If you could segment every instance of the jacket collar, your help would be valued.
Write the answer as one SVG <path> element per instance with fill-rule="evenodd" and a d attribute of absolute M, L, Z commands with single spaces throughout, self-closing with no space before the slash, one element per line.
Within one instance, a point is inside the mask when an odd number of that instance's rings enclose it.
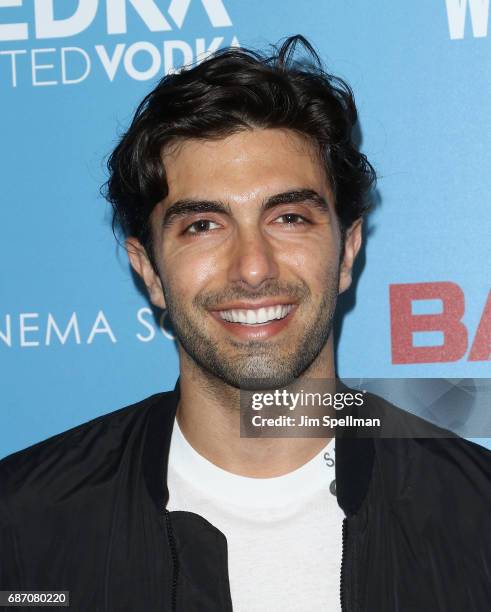
<path fill-rule="evenodd" d="M 169 495 L 167 484 L 167 471 L 171 437 L 180 395 L 179 382 L 178 377 L 174 390 L 170 392 L 160 394 L 155 397 L 155 402 L 150 406 L 143 451 L 143 474 L 150 495 L 160 512 L 167 506 Z"/>
<path fill-rule="evenodd" d="M 167 484 L 167 471 L 171 437 L 180 395 L 179 378 L 173 391 L 155 396 L 156 400 L 150 407 L 143 452 L 143 474 L 150 496 L 161 512 L 166 506 L 169 498 Z M 345 430 L 341 429 L 336 432 L 336 492 L 338 504 L 347 516 L 355 514 L 365 498 L 369 487 L 374 459 L 374 443 L 372 438 L 347 436 Z"/>
<path fill-rule="evenodd" d="M 367 495 L 370 483 L 374 458 L 374 443 L 373 438 L 361 438 L 336 436 L 336 462 L 335 466 L 336 476 L 336 494 L 338 503 L 346 515 L 350 516 L 356 513 Z"/>

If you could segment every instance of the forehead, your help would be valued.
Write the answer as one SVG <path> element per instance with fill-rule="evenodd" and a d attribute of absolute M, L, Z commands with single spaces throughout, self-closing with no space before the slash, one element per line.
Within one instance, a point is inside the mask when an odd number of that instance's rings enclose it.
<path fill-rule="evenodd" d="M 188 139 L 176 144 L 163 157 L 169 189 L 169 194 L 165 201 L 170 203 L 180 198 L 218 198 L 238 201 L 256 198 L 283 191 L 288 188 L 309 188 L 329 193 L 329 187 L 324 166 L 314 145 L 307 138 L 289 130 L 275 129 L 247 129 L 221 139 L 213 140 Z"/>

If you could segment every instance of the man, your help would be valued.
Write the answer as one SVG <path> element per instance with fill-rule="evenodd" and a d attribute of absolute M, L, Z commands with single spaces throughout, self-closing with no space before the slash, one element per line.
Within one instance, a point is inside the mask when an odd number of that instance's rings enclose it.
<path fill-rule="evenodd" d="M 353 264 L 362 242 L 361 224 L 375 172 L 352 140 L 357 113 L 350 90 L 343 82 L 322 70 L 306 40 L 293 36 L 270 59 L 248 50 L 231 49 L 217 53 L 196 67 L 165 77 L 140 105 L 130 127 L 109 159 L 108 197 L 115 209 L 114 221 L 127 233 L 127 250 L 132 267 L 145 283 L 153 306 L 166 309 L 176 333 L 181 375 L 173 393 L 161 393 L 47 440 L 1 461 L 1 590 L 68 590 L 73 610 L 286 611 L 344 610 L 377 612 L 488 610 L 491 602 L 490 452 L 372 398 L 364 409 L 397 424 L 398 439 L 339 430 L 335 450 L 332 432 L 321 437 L 240 437 L 240 390 L 280 388 L 305 379 L 334 379 L 332 321 L 338 294 L 350 287 Z M 312 63 L 294 61 L 295 45 L 300 42 L 310 54 Z"/>

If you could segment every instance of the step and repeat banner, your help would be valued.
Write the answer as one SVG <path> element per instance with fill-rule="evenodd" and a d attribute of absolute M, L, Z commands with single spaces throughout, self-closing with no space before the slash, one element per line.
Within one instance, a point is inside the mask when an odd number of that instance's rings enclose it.
<path fill-rule="evenodd" d="M 316 46 L 328 70 L 350 82 L 359 107 L 361 146 L 377 170 L 379 178 L 374 210 L 365 226 L 366 243 L 358 262 L 354 287 L 340 302 L 336 328 L 338 374 L 349 379 L 432 379 L 478 381 L 491 376 L 491 48 L 489 0 L 430 0 L 423 2 L 346 0 L 0 0 L 0 129 L 1 141 L 0 374 L 1 380 L 0 457 L 83 422 L 174 386 L 178 371 L 177 351 L 164 313 L 154 313 L 130 271 L 128 259 L 111 234 L 109 208 L 98 192 L 106 177 L 104 163 L 139 102 L 162 75 L 224 46 L 241 45 L 262 49 L 288 35 L 302 33 Z M 491 431 L 473 431 L 469 437 L 491 447 Z"/>

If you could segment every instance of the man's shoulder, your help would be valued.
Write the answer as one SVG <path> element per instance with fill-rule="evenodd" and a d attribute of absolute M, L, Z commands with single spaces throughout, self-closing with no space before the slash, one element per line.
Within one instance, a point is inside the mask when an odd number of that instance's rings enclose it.
<path fill-rule="evenodd" d="M 97 417 L 7 456 L 0 460 L 0 497 L 7 500 L 13 497 L 42 493 L 46 484 L 51 491 L 54 482 L 58 482 L 62 489 L 64 483 L 69 488 L 73 482 L 80 482 L 86 473 L 97 471 L 99 467 L 109 471 L 120 459 L 128 445 L 137 445 L 142 442 L 148 419 L 148 415 L 154 406 L 165 406 L 173 392 L 165 392 L 155 394 L 135 403 Z"/>
<path fill-rule="evenodd" d="M 485 447 L 400 408 L 377 396 L 375 402 L 377 412 L 385 422 L 385 428 L 382 435 L 376 438 L 375 447 L 383 470 L 388 478 L 394 478 L 394 491 L 400 491 L 401 486 L 424 492 L 429 496 L 443 494 L 448 501 L 451 496 L 463 500 L 475 497 L 481 503 L 485 502 L 491 504 L 491 450 Z"/>

